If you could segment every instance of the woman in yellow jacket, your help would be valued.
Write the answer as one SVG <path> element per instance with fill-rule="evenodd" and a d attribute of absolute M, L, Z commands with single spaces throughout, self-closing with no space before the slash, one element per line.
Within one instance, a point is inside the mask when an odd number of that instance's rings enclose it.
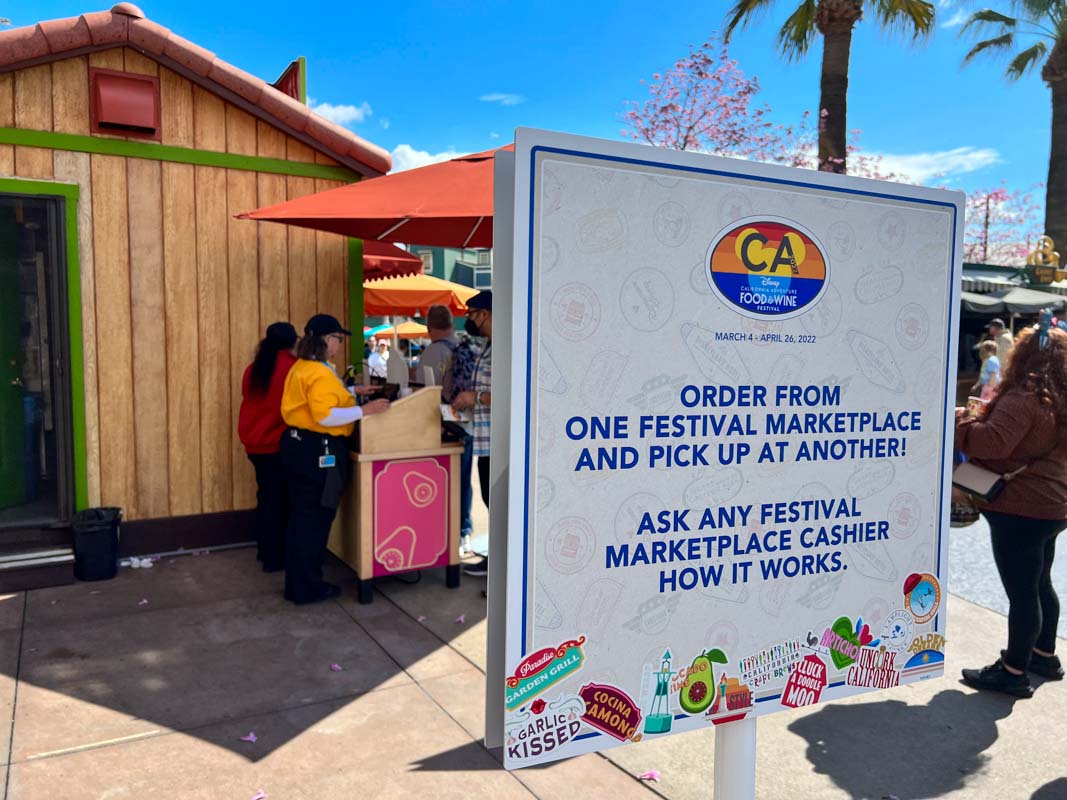
<path fill-rule="evenodd" d="M 352 393 L 345 387 L 329 360 L 336 355 L 349 332 L 333 316 L 320 314 L 309 319 L 297 348 L 298 360 L 289 371 L 282 394 L 281 413 L 287 428 L 282 436 L 280 452 L 289 487 L 290 513 L 286 533 L 285 598 L 296 604 L 313 603 L 340 595 L 340 587 L 322 581 L 322 568 L 329 531 L 349 475 L 349 466 L 347 438 L 353 431 L 355 422 L 364 416 L 385 411 L 389 405 L 385 399 L 372 400 L 359 408 Z"/>

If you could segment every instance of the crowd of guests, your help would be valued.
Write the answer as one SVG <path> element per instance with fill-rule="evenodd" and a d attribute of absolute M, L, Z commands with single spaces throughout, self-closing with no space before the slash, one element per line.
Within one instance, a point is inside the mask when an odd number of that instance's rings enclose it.
<path fill-rule="evenodd" d="M 258 559 L 266 572 L 285 571 L 285 598 L 298 605 L 318 602 L 340 595 L 341 588 L 323 580 L 322 569 L 330 528 L 349 478 L 349 440 L 358 419 L 389 410 L 389 400 L 376 396 L 388 376 L 389 342 L 371 340 L 364 366 L 371 384 L 346 383 L 334 364 L 351 332 L 332 316 L 319 313 L 308 320 L 301 337 L 288 321 L 270 324 L 243 376 L 238 434 L 256 474 L 257 492 L 255 523 Z M 461 547 L 467 548 L 472 531 L 471 513 L 473 458 L 477 456 L 482 497 L 488 506 L 489 447 L 488 440 L 491 388 L 492 292 L 481 292 L 469 301 L 465 330 L 469 337 L 462 342 L 456 339 L 451 311 L 440 305 L 428 309 L 427 325 L 431 344 L 423 353 L 418 366 L 432 370 L 434 383 L 442 384 L 442 398 L 465 416 L 453 429 L 456 440 L 465 445 L 461 465 Z M 487 575 L 487 557 L 465 566 L 468 575 Z"/>

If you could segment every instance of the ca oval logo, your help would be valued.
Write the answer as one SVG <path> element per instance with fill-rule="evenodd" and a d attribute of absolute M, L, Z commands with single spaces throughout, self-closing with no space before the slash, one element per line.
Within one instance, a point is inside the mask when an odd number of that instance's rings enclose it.
<path fill-rule="evenodd" d="M 757 318 L 787 319 L 802 314 L 821 298 L 827 287 L 829 267 L 824 250 L 812 234 L 797 224 L 785 219 L 769 217 L 753 217 L 737 221 L 719 233 L 709 246 L 706 262 L 708 278 L 712 289 L 720 299 L 746 316 Z"/>

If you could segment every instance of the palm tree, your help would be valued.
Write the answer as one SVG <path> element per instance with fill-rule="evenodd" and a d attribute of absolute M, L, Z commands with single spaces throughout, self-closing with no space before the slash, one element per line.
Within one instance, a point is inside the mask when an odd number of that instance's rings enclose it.
<path fill-rule="evenodd" d="M 978 42 L 965 56 L 964 65 L 980 54 L 1002 54 L 1015 50 L 1020 38 L 1037 39 L 1030 46 L 1014 54 L 1006 69 L 1008 80 L 1018 80 L 1041 64 L 1041 76 L 1052 92 L 1052 133 L 1046 194 L 1045 233 L 1052 238 L 1062 253 L 1067 242 L 1067 0 L 1017 0 L 1012 4 L 1018 16 L 1013 17 L 988 9 L 973 13 L 960 31 L 989 29 L 1000 35 Z"/>
<path fill-rule="evenodd" d="M 847 143 L 847 96 L 849 60 L 853 28 L 863 15 L 865 5 L 872 7 L 879 24 L 885 29 L 911 35 L 913 41 L 922 38 L 933 29 L 935 6 L 923 0 L 803 0 L 778 32 L 777 45 L 787 59 L 794 60 L 804 57 L 817 34 L 823 35 L 823 46 L 818 144 L 819 170 L 840 173 L 846 173 Z M 739 25 L 743 27 L 761 12 L 766 11 L 775 0 L 738 0 L 727 14 L 726 40 Z"/>

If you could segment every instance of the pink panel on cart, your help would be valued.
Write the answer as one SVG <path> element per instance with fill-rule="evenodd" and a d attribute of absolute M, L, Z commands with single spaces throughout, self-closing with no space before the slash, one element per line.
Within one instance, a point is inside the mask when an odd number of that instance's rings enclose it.
<path fill-rule="evenodd" d="M 438 456 L 405 460 L 375 462 L 372 469 L 373 481 L 374 538 L 373 543 L 373 576 L 377 576 L 447 565 L 449 561 L 449 456 Z"/>

